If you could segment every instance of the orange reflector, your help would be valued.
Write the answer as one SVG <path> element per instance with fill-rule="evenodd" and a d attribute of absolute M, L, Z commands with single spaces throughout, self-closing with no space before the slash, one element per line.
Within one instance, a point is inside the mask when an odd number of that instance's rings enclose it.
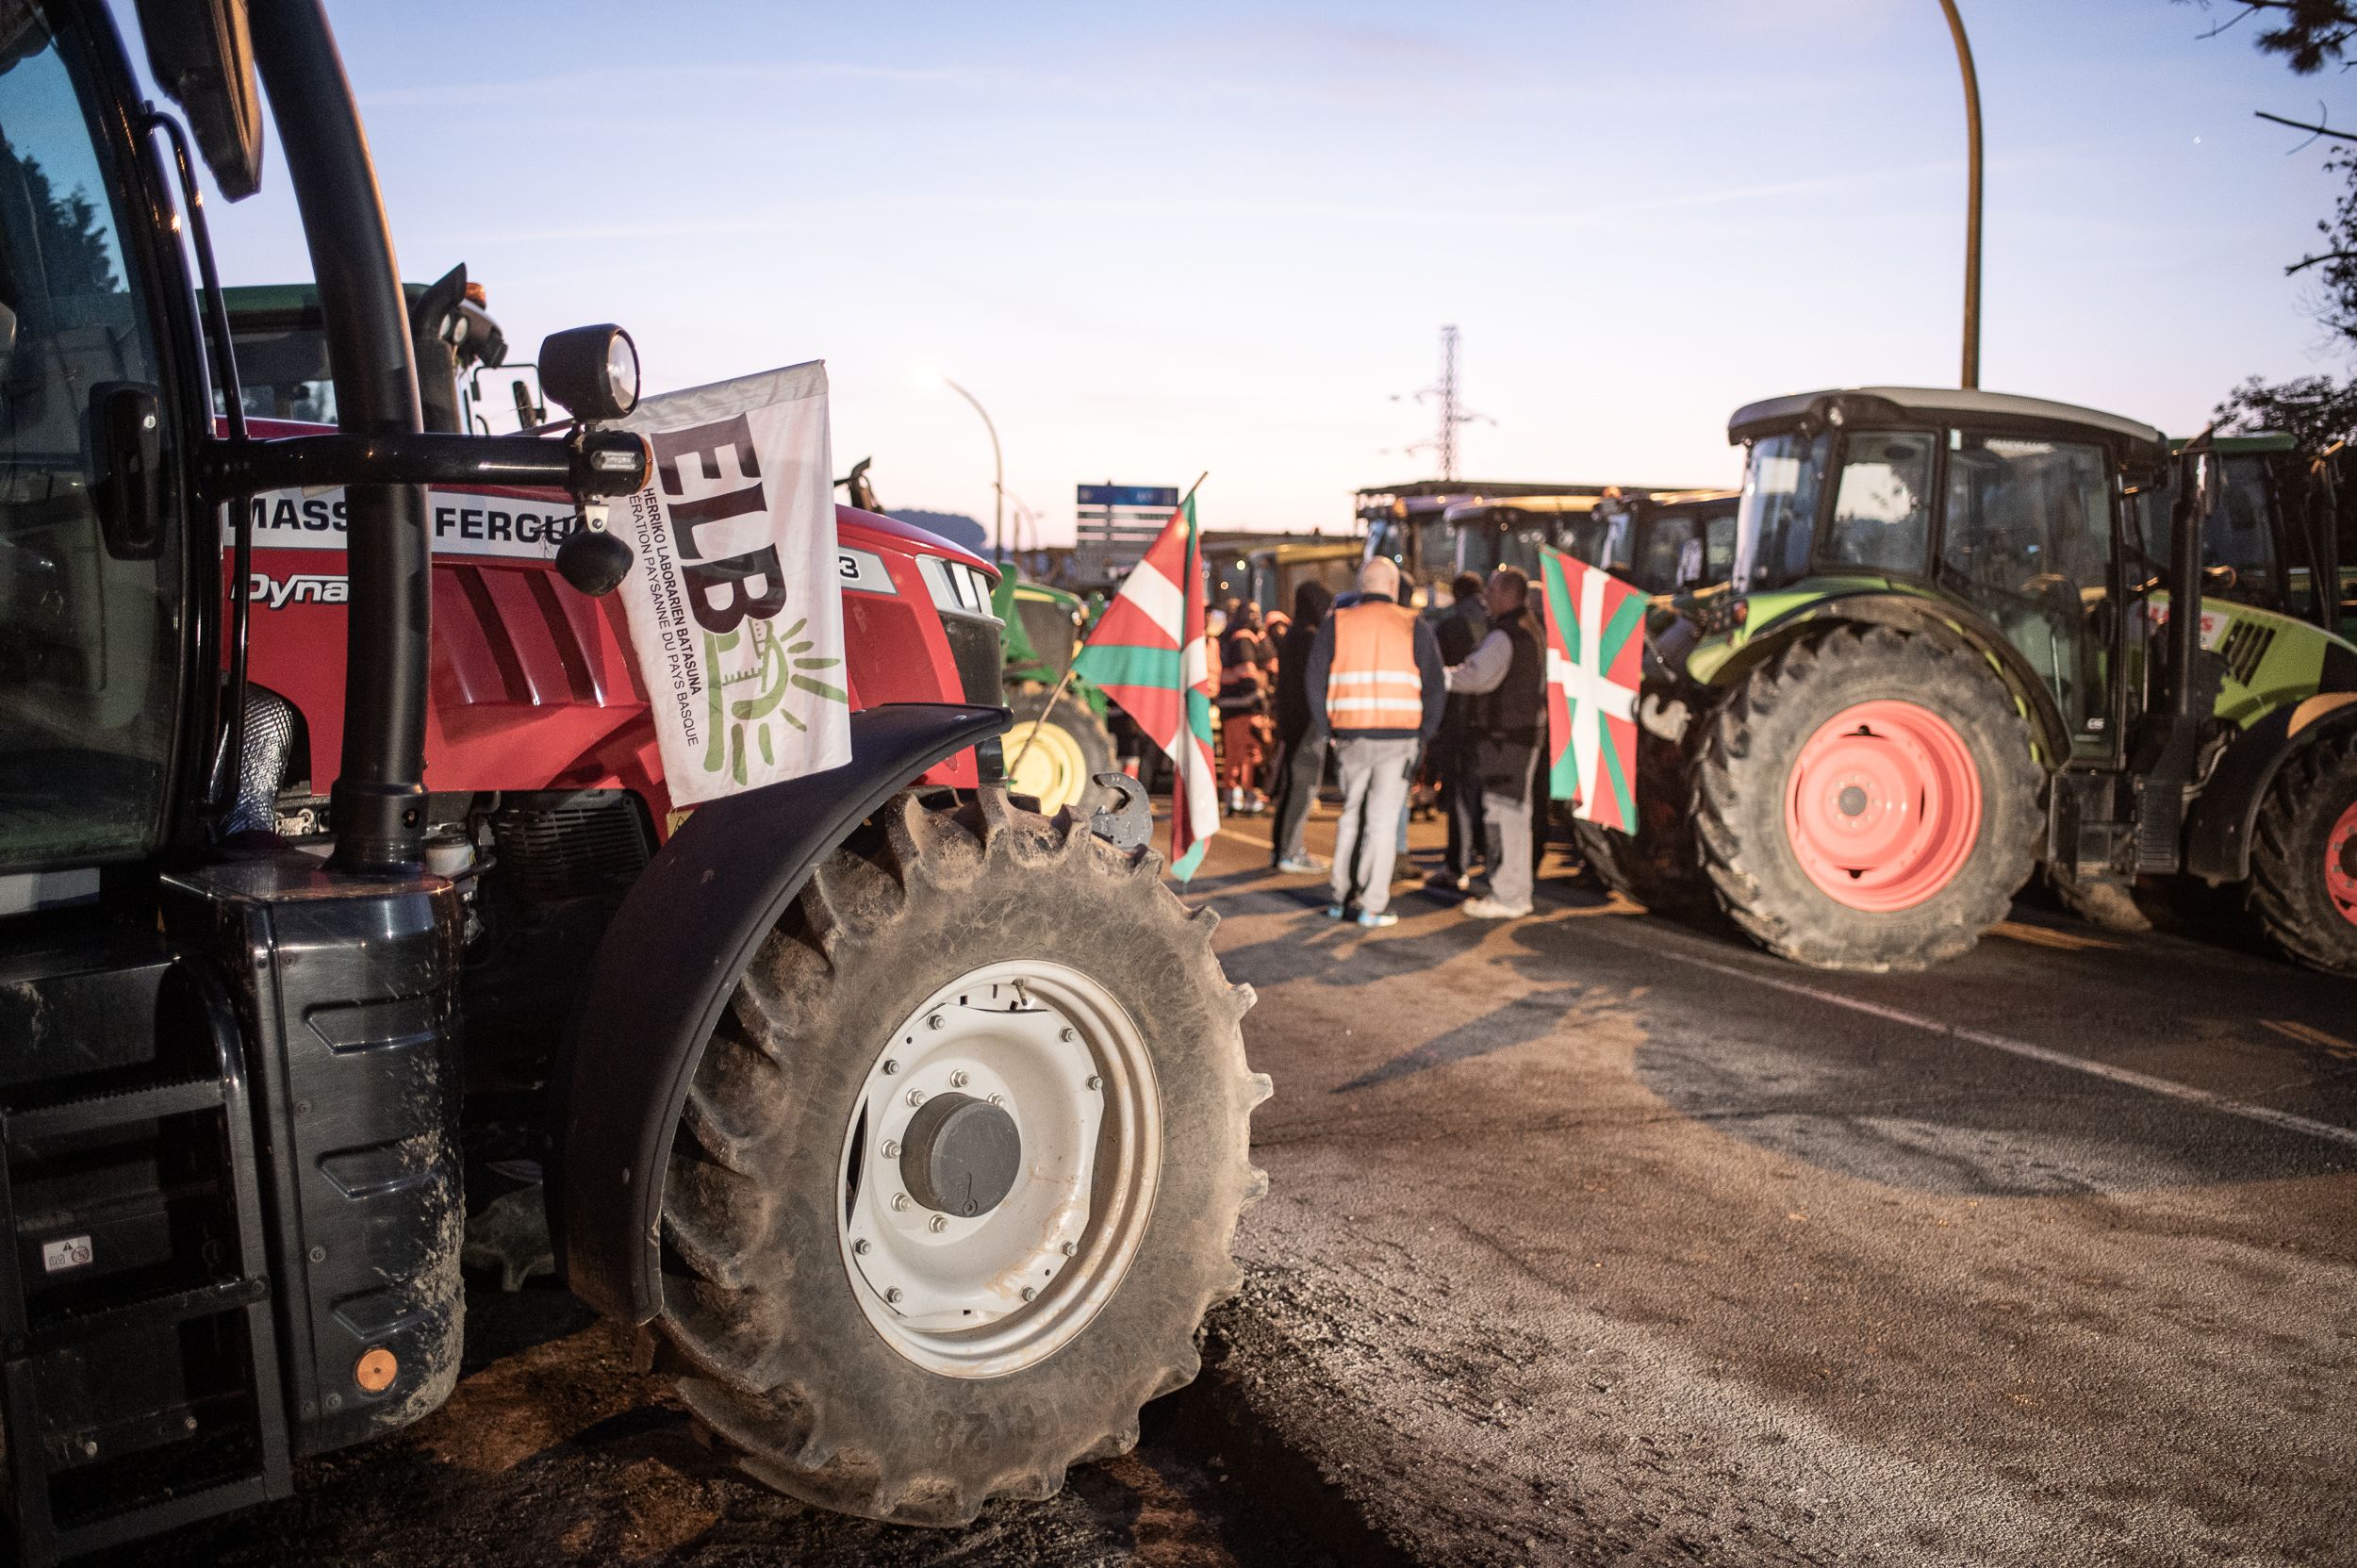
<path fill-rule="evenodd" d="M 482 283 L 470 281 L 465 286 L 464 294 L 466 300 L 475 305 L 487 308 L 487 291 Z"/>
<path fill-rule="evenodd" d="M 379 1394 L 390 1387 L 398 1374 L 399 1364 L 396 1356 L 381 1346 L 367 1351 L 358 1360 L 354 1370 L 354 1378 L 358 1387 L 369 1394 Z"/>

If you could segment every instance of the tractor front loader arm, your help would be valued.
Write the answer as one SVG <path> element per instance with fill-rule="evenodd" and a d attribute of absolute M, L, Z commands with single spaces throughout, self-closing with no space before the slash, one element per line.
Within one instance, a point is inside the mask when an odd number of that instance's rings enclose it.
<path fill-rule="evenodd" d="M 1003 733 L 1012 721 L 1005 709 L 950 704 L 885 704 L 851 714 L 852 762 L 841 767 L 706 803 L 680 827 L 633 887 L 602 936 L 579 1020 L 558 1066 L 551 1121 L 558 1135 L 548 1189 L 557 1258 L 569 1287 L 593 1306 L 635 1324 L 651 1320 L 663 1303 L 658 1240 L 664 1178 L 691 1080 L 723 1011 L 752 958 L 819 865 L 894 795 L 948 757 Z"/>

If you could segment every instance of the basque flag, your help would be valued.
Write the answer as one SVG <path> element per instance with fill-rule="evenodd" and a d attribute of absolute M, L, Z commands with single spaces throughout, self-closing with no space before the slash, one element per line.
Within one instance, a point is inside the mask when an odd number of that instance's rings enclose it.
<path fill-rule="evenodd" d="M 1546 611 L 1546 678 L 1551 797 L 1574 801 L 1573 816 L 1634 834 L 1638 821 L 1634 797 L 1637 734 L 1634 715 L 1641 671 L 1642 632 L 1649 598 L 1634 586 L 1552 549 L 1542 551 L 1541 572 Z"/>
<path fill-rule="evenodd" d="M 1218 828 L 1217 791 L 1212 751 L 1211 700 L 1215 688 L 1206 644 L 1206 581 L 1192 489 L 1099 619 L 1073 662 L 1074 673 L 1097 685 L 1173 762 L 1176 773 L 1172 809 L 1171 872 L 1182 881 L 1192 878 Z"/>

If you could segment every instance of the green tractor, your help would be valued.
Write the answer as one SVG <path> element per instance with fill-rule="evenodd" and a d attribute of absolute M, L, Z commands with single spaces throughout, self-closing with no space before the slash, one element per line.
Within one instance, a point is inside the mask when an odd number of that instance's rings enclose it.
<path fill-rule="evenodd" d="M 1106 721 L 1107 702 L 1101 689 L 1079 676 L 1064 680 L 1091 619 L 1085 601 L 1067 591 L 1019 579 L 1011 568 L 1002 571 L 993 591 L 993 609 L 1004 627 L 1004 701 L 1015 718 L 1003 742 L 1011 792 L 1036 797 L 1041 811 L 1052 815 L 1060 806 L 1078 806 L 1095 775 L 1116 769 L 1114 744 Z"/>
<path fill-rule="evenodd" d="M 2280 609 L 2203 598 L 2202 523 L 2217 495 L 2218 455 L 2198 441 L 2181 458 L 2151 426 L 2069 404 L 1975 390 L 1874 388 L 1785 396 L 1741 408 L 1729 426 L 1747 456 L 1731 590 L 1681 601 L 1681 614 L 1653 635 L 1640 703 L 1639 835 L 1607 834 L 1606 880 L 1655 904 L 1706 895 L 1761 947 L 1811 966 L 1868 970 L 1919 969 L 1970 949 L 2039 865 L 2073 905 L 2101 913 L 2142 879 L 2182 876 L 2237 889 L 2264 933 L 2291 958 L 2326 969 L 2357 972 L 2357 646 Z M 2140 514 L 2180 469 L 2164 559 L 2157 559 Z"/>

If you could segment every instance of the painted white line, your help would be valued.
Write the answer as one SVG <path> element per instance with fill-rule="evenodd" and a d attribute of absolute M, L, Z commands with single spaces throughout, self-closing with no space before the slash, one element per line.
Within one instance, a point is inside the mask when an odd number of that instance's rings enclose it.
<path fill-rule="evenodd" d="M 2286 1131 L 2357 1148 L 2357 1131 L 2226 1097 L 2176 1081 L 2086 1059 L 2018 1039 L 1956 1025 L 1793 981 L 1779 979 L 1657 946 L 1647 947 L 1607 936 L 1613 945 L 1857 1013 L 2142 1090 Z M 1600 934 L 1603 928 L 1591 925 L 1580 929 Z"/>

